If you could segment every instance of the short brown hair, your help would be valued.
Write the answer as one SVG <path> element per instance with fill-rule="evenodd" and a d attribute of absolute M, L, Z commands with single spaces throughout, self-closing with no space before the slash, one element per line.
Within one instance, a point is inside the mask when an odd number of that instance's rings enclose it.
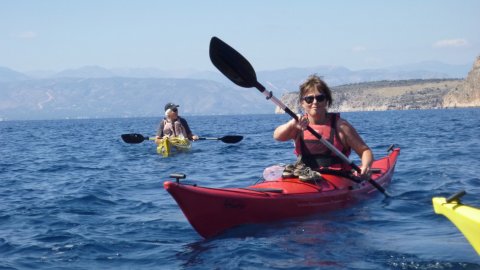
<path fill-rule="evenodd" d="M 325 94 L 327 103 L 327 107 L 330 107 L 333 101 L 330 89 L 326 83 L 316 74 L 312 74 L 307 78 L 305 82 L 300 85 L 299 90 L 299 102 L 300 104 L 302 100 L 306 93 L 310 92 L 310 91 L 315 89 L 319 92 Z"/>

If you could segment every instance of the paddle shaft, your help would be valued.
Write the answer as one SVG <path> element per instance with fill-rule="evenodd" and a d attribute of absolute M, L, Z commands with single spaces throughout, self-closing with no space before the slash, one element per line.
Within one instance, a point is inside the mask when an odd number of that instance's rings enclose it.
<path fill-rule="evenodd" d="M 208 137 L 199 137 L 198 140 L 221 140 L 221 138 L 216 138 L 210 137 L 212 138 Z"/>
<path fill-rule="evenodd" d="M 132 134 L 122 134 L 121 137 L 123 141 L 127 143 L 136 144 L 141 143 L 147 140 L 152 140 L 152 141 L 156 140 L 156 137 L 150 137 L 141 135 L 143 134 L 134 133 Z M 219 140 L 225 143 L 236 143 L 240 142 L 243 138 L 243 136 L 237 135 L 229 135 L 219 138 L 203 137 L 199 137 L 198 140 Z"/>
<path fill-rule="evenodd" d="M 199 137 L 198 140 L 220 140 L 223 138 L 215 138 L 211 137 L 213 138 L 205 137 Z M 156 137 L 149 137 L 145 136 L 145 140 L 156 140 Z"/>

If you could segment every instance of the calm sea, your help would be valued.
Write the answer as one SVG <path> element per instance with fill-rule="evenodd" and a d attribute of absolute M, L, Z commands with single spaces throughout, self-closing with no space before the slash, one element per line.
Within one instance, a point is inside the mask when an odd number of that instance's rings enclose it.
<path fill-rule="evenodd" d="M 173 172 L 184 172 L 189 180 L 201 185 L 215 187 L 243 187 L 254 183 L 260 178 L 265 167 L 294 161 L 291 142 L 275 142 L 272 138 L 273 128 L 289 119 L 287 115 L 197 116 L 186 117 L 192 129 L 199 136 L 218 137 L 226 135 L 244 135 L 244 140 L 237 144 L 225 144 L 219 141 L 195 141 L 191 152 L 164 159 L 156 154 L 154 144 L 150 141 L 135 145 L 126 144 L 119 138 L 122 133 L 139 133 L 149 136 L 154 135 L 159 119 L 153 118 L 0 122 L 0 269 L 480 269 L 480 258 L 458 230 L 445 217 L 434 214 L 431 203 L 432 196 L 447 196 L 463 189 L 469 193 L 462 201 L 480 207 L 480 109 L 456 109 L 344 113 L 344 117 L 356 127 L 377 157 L 384 156 L 389 145 L 394 143 L 402 148 L 393 182 L 387 189 L 395 196 L 387 200 L 379 195 L 350 208 L 317 216 L 262 225 L 243 226 L 212 239 L 204 240 L 193 230 L 174 201 L 161 185 Z"/>

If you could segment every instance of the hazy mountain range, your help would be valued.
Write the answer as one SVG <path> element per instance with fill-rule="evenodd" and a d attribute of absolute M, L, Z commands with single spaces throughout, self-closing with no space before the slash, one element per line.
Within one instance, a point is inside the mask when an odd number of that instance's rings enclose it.
<path fill-rule="evenodd" d="M 81 68 L 64 70 L 59 72 L 39 71 L 23 73 L 4 67 L 0 67 L 0 120 L 33 119 L 94 118 L 114 117 L 163 116 L 163 107 L 166 102 L 174 102 L 180 104 L 181 113 L 185 115 L 200 114 L 237 114 L 274 113 L 275 106 L 254 89 L 241 89 L 229 81 L 219 71 L 210 71 L 202 72 L 190 70 L 178 71 L 167 71 L 151 68 L 126 68 L 108 69 L 96 66 L 86 66 Z M 410 65 L 390 67 L 385 69 L 353 70 L 337 66 L 321 66 L 309 68 L 292 68 L 257 72 L 258 81 L 278 97 L 287 92 L 297 91 L 299 85 L 308 75 L 316 73 L 324 77 L 327 83 L 332 86 L 363 82 L 389 80 L 456 78 L 465 78 L 472 65 L 451 65 L 438 62 L 424 62 Z"/>

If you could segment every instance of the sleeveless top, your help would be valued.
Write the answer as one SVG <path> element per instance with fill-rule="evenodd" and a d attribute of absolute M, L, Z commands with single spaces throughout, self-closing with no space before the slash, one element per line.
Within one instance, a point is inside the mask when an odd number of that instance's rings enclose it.
<path fill-rule="evenodd" d="M 301 131 L 295 140 L 295 152 L 299 157 L 301 154 L 301 160 L 308 166 L 313 169 L 316 169 L 328 167 L 347 169 L 342 160 L 338 157 L 308 130 L 304 130 L 302 133 Z M 311 127 L 326 140 L 329 142 L 346 156 L 348 157 L 351 151 L 350 148 L 346 149 L 342 143 L 338 134 L 336 127 L 337 122 L 340 118 L 340 113 L 327 113 L 327 124 L 315 125 L 310 124 Z"/>

